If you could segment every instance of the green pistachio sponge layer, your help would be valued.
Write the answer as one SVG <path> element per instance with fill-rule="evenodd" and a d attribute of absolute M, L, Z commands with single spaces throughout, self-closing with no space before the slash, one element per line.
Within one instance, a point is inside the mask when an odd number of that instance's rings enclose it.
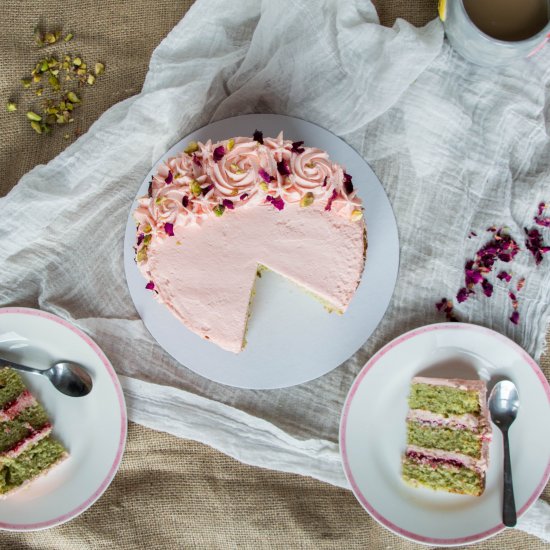
<path fill-rule="evenodd" d="M 469 413 L 474 414 L 480 414 L 479 392 L 475 390 L 463 390 L 446 386 L 434 385 L 419 383 L 411 384 L 411 391 L 409 397 L 409 405 L 411 409 L 421 409 L 444 415 L 457 415 Z"/>
<path fill-rule="evenodd" d="M 426 426 L 416 422 L 411 421 L 407 423 L 407 436 L 408 444 L 431 449 L 438 449 L 446 451 L 462 453 L 477 459 L 481 458 L 482 439 L 477 433 L 467 430 L 457 430 L 445 427 L 437 426 Z"/>
<path fill-rule="evenodd" d="M 403 479 L 412 486 L 422 485 L 431 489 L 470 495 L 475 496 L 481 495 L 484 489 L 484 480 L 479 474 L 472 470 L 464 467 L 454 466 L 449 466 L 434 468 L 430 465 L 418 464 L 416 461 L 405 458 L 403 461 L 402 474 Z"/>

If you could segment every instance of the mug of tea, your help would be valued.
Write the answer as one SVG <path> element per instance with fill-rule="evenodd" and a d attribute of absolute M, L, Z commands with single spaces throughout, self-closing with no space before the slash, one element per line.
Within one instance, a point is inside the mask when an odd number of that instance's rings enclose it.
<path fill-rule="evenodd" d="M 550 0 L 439 0 L 439 14 L 444 26 L 447 37 L 453 48 L 465 58 L 476 64 L 486 66 L 501 66 L 533 55 L 543 47 L 550 38 Z"/>

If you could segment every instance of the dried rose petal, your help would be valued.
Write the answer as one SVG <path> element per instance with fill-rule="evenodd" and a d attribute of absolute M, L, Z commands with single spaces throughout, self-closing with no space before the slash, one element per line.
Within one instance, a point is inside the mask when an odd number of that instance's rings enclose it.
<path fill-rule="evenodd" d="M 243 201 L 249 196 L 248 193 L 244 193 L 240 196 L 240 200 Z"/>
<path fill-rule="evenodd" d="M 487 297 L 491 297 L 493 293 L 493 286 L 487 279 L 483 279 L 482 284 L 482 288 L 484 293 Z"/>
<path fill-rule="evenodd" d="M 497 276 L 497 278 L 501 280 L 505 280 L 506 282 L 510 282 L 512 278 L 512 277 L 509 273 L 505 271 L 501 271 Z"/>
<path fill-rule="evenodd" d="M 349 195 L 353 192 L 354 188 L 352 181 L 352 176 L 344 172 L 344 175 L 343 186 L 347 195 Z"/>
<path fill-rule="evenodd" d="M 326 187 L 328 178 L 328 177 L 327 175 L 324 179 L 322 186 L 322 187 Z"/>
<path fill-rule="evenodd" d="M 279 162 L 277 162 L 277 169 L 279 173 L 283 176 L 287 176 L 291 174 L 287 161 L 283 159 Z"/>
<path fill-rule="evenodd" d="M 435 304 L 437 310 L 445 313 L 447 320 L 452 321 L 457 321 L 457 319 L 453 313 L 453 305 L 452 301 L 444 298 L 439 302 Z"/>
<path fill-rule="evenodd" d="M 164 225 L 164 229 L 167 235 L 172 236 L 174 236 L 173 224 L 171 223 L 165 223 Z"/>
<path fill-rule="evenodd" d="M 205 195 L 211 190 L 215 187 L 214 186 L 213 184 L 210 184 L 205 187 L 201 189 L 202 194 Z"/>
<path fill-rule="evenodd" d="M 293 142 L 292 145 L 291 151 L 295 153 L 300 154 L 304 152 L 305 150 L 302 146 L 304 142 L 302 141 L 295 141 L 297 142 Z"/>
<path fill-rule="evenodd" d="M 461 303 L 467 300 L 471 291 L 464 287 L 462 288 L 461 288 L 457 294 L 456 298 L 458 303 Z"/>
<path fill-rule="evenodd" d="M 282 198 L 280 197 L 272 197 L 271 195 L 267 195 L 266 198 L 266 202 L 270 202 L 275 208 L 279 210 L 283 210 L 284 206 L 284 202 Z"/>
<path fill-rule="evenodd" d="M 525 283 L 525 277 L 523 277 L 517 282 L 516 289 L 519 292 L 524 287 Z"/>
<path fill-rule="evenodd" d="M 193 154 L 192 157 L 193 163 L 201 168 L 202 164 L 200 160 L 196 154 Z"/>
<path fill-rule="evenodd" d="M 155 285 L 153 281 L 149 281 L 146 285 L 145 288 L 148 290 L 154 290 L 155 286 Z"/>
<path fill-rule="evenodd" d="M 253 136 L 253 140 L 258 142 L 261 144 L 263 144 L 263 134 L 261 131 L 257 130 L 255 130 Z"/>
<path fill-rule="evenodd" d="M 535 228 L 528 230 L 525 227 L 524 230 L 527 236 L 525 243 L 528 250 L 532 253 L 535 260 L 536 265 L 538 265 L 542 262 L 543 258 L 543 254 L 550 251 L 550 247 L 543 244 L 541 233 Z"/>
<path fill-rule="evenodd" d="M 184 195 L 182 199 L 182 203 L 183 207 L 187 208 L 189 204 L 189 200 L 188 196 Z"/>
<path fill-rule="evenodd" d="M 544 217 L 543 214 L 547 207 L 548 209 L 549 204 L 544 202 L 541 202 L 538 206 L 538 215 L 534 217 L 534 222 L 543 227 L 550 227 L 550 217 Z"/>
<path fill-rule="evenodd" d="M 139 246 L 143 241 L 145 236 L 144 233 L 142 233 L 138 235 L 137 242 L 137 246 Z"/>
<path fill-rule="evenodd" d="M 325 207 L 325 211 L 331 211 L 333 201 L 337 198 L 337 192 L 334 188 L 331 195 L 331 196 L 328 200 L 327 204 Z"/>
<path fill-rule="evenodd" d="M 514 310 L 509 319 L 513 324 L 517 325 L 519 322 L 519 312 Z"/>
<path fill-rule="evenodd" d="M 213 150 L 213 160 L 217 162 L 221 160 L 225 154 L 225 149 L 223 146 L 219 146 Z"/>
<path fill-rule="evenodd" d="M 225 207 L 232 210 L 235 208 L 234 205 L 234 204 L 231 200 L 227 199 L 223 199 L 222 203 L 224 207 Z"/>
<path fill-rule="evenodd" d="M 151 198 L 152 198 L 152 185 L 153 181 L 151 180 L 150 184 L 149 182 L 148 191 L 148 197 Z"/>
<path fill-rule="evenodd" d="M 473 231 L 471 231 L 468 236 L 468 238 L 477 237 L 477 233 Z"/>
<path fill-rule="evenodd" d="M 260 168 L 258 172 L 258 173 L 263 180 L 267 183 L 269 183 L 271 182 L 273 178 L 262 168 Z"/>
<path fill-rule="evenodd" d="M 466 286 L 470 287 L 479 283 L 483 280 L 483 277 L 480 271 L 474 269 L 470 269 L 466 268 L 465 271 L 465 282 Z"/>
<path fill-rule="evenodd" d="M 167 184 L 171 184 L 173 180 L 173 174 L 171 170 L 169 170 L 168 174 L 165 179 L 165 183 Z"/>

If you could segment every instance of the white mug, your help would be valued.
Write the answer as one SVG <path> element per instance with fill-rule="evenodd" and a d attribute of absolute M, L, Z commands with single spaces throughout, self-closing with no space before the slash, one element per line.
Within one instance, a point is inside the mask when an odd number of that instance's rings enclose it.
<path fill-rule="evenodd" d="M 455 50 L 468 60 L 478 65 L 487 66 L 504 66 L 517 60 L 536 54 L 550 39 L 550 20 L 542 30 L 530 37 L 520 41 L 506 41 L 497 39 L 481 31 L 471 20 L 465 8 L 463 0 L 439 0 L 439 15 L 444 24 L 445 32 L 449 41 Z"/>

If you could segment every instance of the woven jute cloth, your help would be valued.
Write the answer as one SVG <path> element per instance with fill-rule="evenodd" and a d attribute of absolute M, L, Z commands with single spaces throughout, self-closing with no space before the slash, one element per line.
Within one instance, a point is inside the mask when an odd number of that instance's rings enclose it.
<path fill-rule="evenodd" d="M 397 537 L 377 524 L 360 506 L 350 492 L 304 477 L 250 467 L 196 442 L 179 439 L 132 423 L 129 428 L 127 448 L 120 469 L 111 486 L 96 504 L 73 521 L 53 529 L 32 533 L 0 533 L 0 549 L 85 549 L 276 548 L 331 548 L 408 549 L 421 547 Z M 2 4 L 3 31 L 0 35 L 0 95 L 4 101 L 11 98 L 21 106 L 17 114 L 0 110 L 0 195 L 4 195 L 31 168 L 52 158 L 83 132 L 110 106 L 139 92 L 154 48 L 185 13 L 192 1 L 155 0 L 84 1 L 70 4 L 60 1 L 4 0 Z M 81 56 L 89 65 L 101 60 L 106 66 L 106 73 L 82 92 L 83 104 L 75 115 L 75 122 L 46 136 L 35 134 L 21 111 L 29 96 L 18 83 L 44 53 L 32 46 L 32 29 L 39 23 L 74 33 L 75 39 L 57 50 Z M 396 17 L 402 17 L 416 25 L 421 25 L 436 17 L 437 0 L 377 0 L 376 4 L 383 25 L 391 25 Z M 474 547 L 492 549 L 534 549 L 548 547 L 538 539 L 512 529 Z M 550 359 L 547 355 L 541 362 L 546 373 L 550 373 Z M 548 487 L 543 495 L 550 500 Z"/>

